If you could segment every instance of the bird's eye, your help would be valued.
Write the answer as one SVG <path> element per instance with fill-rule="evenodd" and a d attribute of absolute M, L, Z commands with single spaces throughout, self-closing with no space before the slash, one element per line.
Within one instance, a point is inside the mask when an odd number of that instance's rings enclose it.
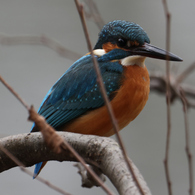
<path fill-rule="evenodd" d="M 131 47 L 131 43 L 130 40 L 126 40 L 126 39 L 119 38 L 117 44 L 119 47 L 123 48 L 127 48 Z"/>
<path fill-rule="evenodd" d="M 117 45 L 120 47 L 125 47 L 127 42 L 125 39 L 119 38 L 117 42 Z"/>

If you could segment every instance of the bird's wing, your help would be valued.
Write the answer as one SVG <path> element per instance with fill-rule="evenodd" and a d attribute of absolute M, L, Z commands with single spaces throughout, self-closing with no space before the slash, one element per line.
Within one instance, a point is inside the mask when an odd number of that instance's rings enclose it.
<path fill-rule="evenodd" d="M 83 57 L 74 63 L 54 85 L 49 91 L 42 103 L 38 112 L 41 115 L 45 117 L 47 122 L 52 126 L 56 128 L 81 115 L 88 111 L 102 106 L 104 103 L 99 87 L 96 81 L 97 77 L 94 69 L 91 54 Z M 111 100 L 114 96 L 114 92 L 118 90 L 121 84 L 121 80 L 123 76 L 123 69 L 121 64 L 117 61 L 111 62 L 112 61 L 99 60 L 99 65 L 104 83 L 109 97 Z M 36 131 L 34 128 L 32 131 Z"/>

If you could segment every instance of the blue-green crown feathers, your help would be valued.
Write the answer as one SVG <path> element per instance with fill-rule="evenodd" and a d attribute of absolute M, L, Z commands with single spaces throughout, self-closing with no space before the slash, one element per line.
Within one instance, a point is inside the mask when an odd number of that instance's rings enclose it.
<path fill-rule="evenodd" d="M 114 20 L 114 21 L 107 23 L 103 28 L 99 34 L 99 38 L 94 48 L 95 49 L 102 49 L 102 45 L 107 42 L 116 43 L 116 40 L 117 42 L 118 38 L 121 38 L 135 42 L 133 41 L 135 41 L 141 45 L 143 45 L 146 41 L 146 43 L 150 43 L 150 40 L 148 36 L 141 26 L 132 22 L 118 20 Z"/>

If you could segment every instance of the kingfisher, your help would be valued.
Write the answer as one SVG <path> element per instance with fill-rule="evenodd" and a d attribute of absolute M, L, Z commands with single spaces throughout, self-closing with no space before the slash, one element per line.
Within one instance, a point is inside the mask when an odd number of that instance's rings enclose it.
<path fill-rule="evenodd" d="M 150 80 L 148 71 L 145 65 L 145 61 L 146 57 L 154 58 L 173 61 L 183 61 L 180 57 L 150 44 L 150 39 L 142 27 L 135 23 L 127 21 L 115 20 L 106 24 L 99 33 L 99 37 L 93 51 L 95 57 L 98 62 L 105 88 L 120 130 L 127 126 L 130 122 L 136 118 L 144 107 L 148 99 L 150 88 Z M 103 98 L 97 80 L 97 76 L 93 66 L 92 55 L 88 53 L 73 63 L 70 67 L 51 88 L 46 95 L 38 111 L 40 115 L 44 116 L 48 124 L 58 131 L 64 131 L 82 134 L 87 134 L 101 136 L 110 136 L 114 134 L 113 127 Z M 46 162 L 40 162 L 35 165 L 34 178 L 40 173 L 41 169 L 45 166 Z M 34 123 L 30 132 L 40 131 Z"/>

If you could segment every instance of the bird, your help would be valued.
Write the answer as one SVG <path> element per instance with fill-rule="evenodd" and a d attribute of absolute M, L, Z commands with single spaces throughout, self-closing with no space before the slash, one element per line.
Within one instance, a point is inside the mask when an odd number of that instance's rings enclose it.
<path fill-rule="evenodd" d="M 150 88 L 150 79 L 148 71 L 145 65 L 145 61 L 146 57 L 174 61 L 183 61 L 180 57 L 150 44 L 150 40 L 147 34 L 142 27 L 135 23 L 122 20 L 114 20 L 104 25 L 99 34 L 97 42 L 94 47 L 93 53 L 98 63 L 105 88 L 120 130 L 126 126 L 137 117 L 144 107 L 148 99 Z M 72 64 L 68 69 L 57 81 L 48 92 L 42 102 L 38 111 L 55 130 L 108 137 L 114 134 L 113 127 L 97 81 L 97 76 L 93 66 L 92 53 L 88 53 Z M 34 177 L 35 179 L 47 162 L 40 162 L 35 165 Z M 39 130 L 34 123 L 30 132 L 36 132 Z"/>

